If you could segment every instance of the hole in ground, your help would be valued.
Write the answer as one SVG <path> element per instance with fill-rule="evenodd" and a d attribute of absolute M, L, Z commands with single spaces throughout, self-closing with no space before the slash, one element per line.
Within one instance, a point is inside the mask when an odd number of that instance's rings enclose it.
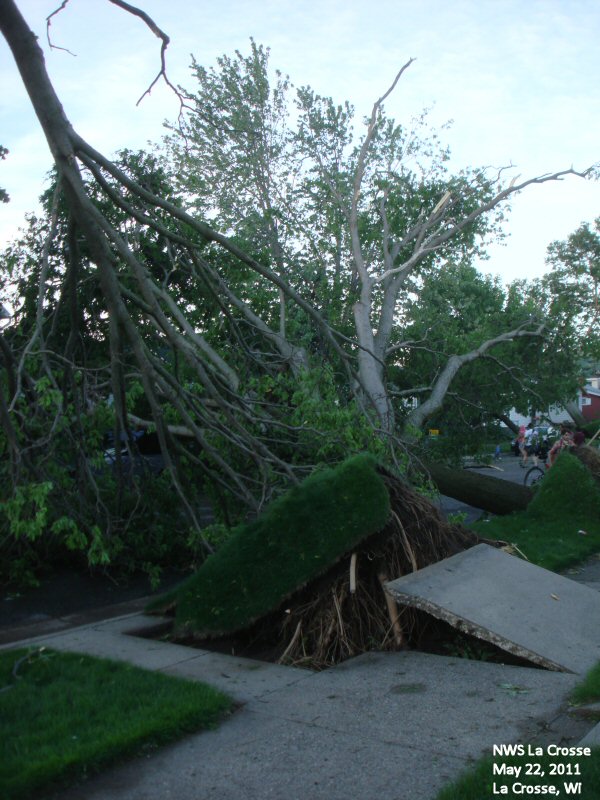
<path fill-rule="evenodd" d="M 164 641 L 193 648 L 272 663 L 278 663 L 285 649 L 285 644 L 272 635 L 267 635 L 262 631 L 251 629 L 240 632 L 234 635 L 200 640 L 189 637 L 175 636 L 173 632 L 173 620 L 164 620 L 156 625 L 128 632 L 128 635 L 149 639 Z"/>
<path fill-rule="evenodd" d="M 403 613 L 406 634 L 408 630 L 406 648 L 391 648 L 415 650 L 426 653 L 538 669 L 545 668 L 528 660 L 514 655 L 497 646 L 456 629 L 448 623 L 434 618 L 424 612 L 412 610 Z M 263 625 L 258 625 L 234 635 L 202 640 L 173 636 L 173 620 L 164 620 L 157 625 L 130 632 L 129 635 L 174 643 L 193 648 L 272 663 L 279 663 L 287 645 L 274 634 L 273 629 L 266 633 Z M 292 666 L 322 670 L 328 668 L 310 663 L 296 663 Z M 381 650 L 375 646 L 372 651 Z"/>

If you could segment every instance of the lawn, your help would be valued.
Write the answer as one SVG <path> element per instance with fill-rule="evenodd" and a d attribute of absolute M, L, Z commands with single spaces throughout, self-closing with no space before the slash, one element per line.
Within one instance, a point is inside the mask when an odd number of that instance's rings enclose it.
<path fill-rule="evenodd" d="M 491 800 L 494 781 L 498 791 L 501 784 L 507 785 L 510 793 L 501 795 L 507 798 L 532 796 L 522 791 L 516 794 L 510 790 L 514 778 L 501 775 L 494 775 L 493 768 L 494 761 L 497 765 L 505 764 L 523 768 L 518 781 L 526 786 L 535 787 L 554 786 L 563 797 L 569 793 L 565 791 L 564 783 L 581 783 L 580 791 L 576 796 L 582 800 L 597 800 L 600 796 L 600 748 L 592 748 L 591 755 L 572 758 L 568 756 L 553 756 L 533 757 L 529 755 L 510 757 L 486 757 L 477 762 L 474 767 L 452 784 L 444 788 L 438 795 L 436 800 Z M 600 701 L 600 664 L 597 664 L 572 692 L 571 701 L 575 704 L 590 703 Z M 539 764 L 544 775 L 526 775 L 527 765 L 533 762 Z M 552 769 L 561 770 L 563 775 L 551 775 Z M 552 768 L 552 764 L 565 766 Z M 548 793 L 543 796 L 553 796 Z"/>
<path fill-rule="evenodd" d="M 524 556 L 533 563 L 553 571 L 561 571 L 577 564 L 600 551 L 600 520 L 554 519 L 535 519 L 525 512 L 501 518 L 497 517 L 487 522 L 479 522 L 471 526 L 480 536 L 490 539 L 505 540 L 516 545 Z"/>
<path fill-rule="evenodd" d="M 516 545 L 531 562 L 550 570 L 559 571 L 579 563 L 600 550 L 600 489 L 589 472 L 578 459 L 569 454 L 563 454 L 537 487 L 535 496 L 525 511 L 476 523 L 471 527 L 484 538 L 506 540 Z"/>
<path fill-rule="evenodd" d="M 479 534 L 488 538 L 505 539 L 516 545 L 530 561 L 551 570 L 561 570 L 578 563 L 600 550 L 600 491 L 590 474 L 576 458 L 568 454 L 562 456 L 544 478 L 533 500 L 525 512 L 497 518 L 473 526 Z M 566 796 L 565 783 L 581 783 L 580 791 L 575 795 L 582 800 L 598 800 L 600 796 L 600 748 L 592 750 L 591 755 L 574 758 L 545 756 L 538 758 L 527 756 L 503 757 L 485 757 L 479 761 L 457 781 L 441 791 L 435 800 L 489 800 L 493 795 L 493 784 L 496 783 L 496 795 L 508 798 L 530 796 L 544 786 L 555 786 L 562 797 Z M 576 704 L 600 701 L 600 664 L 593 669 L 573 692 L 571 701 Z M 518 779 L 502 775 L 494 775 L 493 762 L 523 768 Z M 539 762 L 543 775 L 525 775 L 525 764 Z M 530 794 L 526 789 L 514 794 L 511 788 L 514 780 L 532 788 Z M 562 775 L 551 775 L 551 764 L 561 764 Z M 501 785 L 508 786 L 507 793 L 501 793 Z"/>
<path fill-rule="evenodd" d="M 67 781 L 74 781 L 108 764 L 146 748 L 167 742 L 188 733 L 215 726 L 232 704 L 227 697 L 206 685 L 146 671 L 127 664 L 76 654 L 31 648 L 27 650 L 8 650 L 0 653 L 0 797 L 4 800 L 16 800 L 52 790 Z"/>
<path fill-rule="evenodd" d="M 516 794 L 510 790 L 514 778 L 501 775 L 494 775 L 494 762 L 498 765 L 505 764 L 515 767 L 523 767 L 518 781 L 526 786 L 537 787 L 539 792 L 541 786 L 554 786 L 563 797 L 569 793 L 565 791 L 564 783 L 581 783 L 580 791 L 575 795 L 582 800 L 597 800 L 600 796 L 600 748 L 592 748 L 591 755 L 574 757 L 564 756 L 553 756 L 533 757 L 529 755 L 509 757 L 501 756 L 482 758 L 469 770 L 456 781 L 441 791 L 435 800 L 487 800 L 492 797 L 493 783 L 496 783 L 497 795 L 501 783 L 507 785 L 509 792 L 502 797 L 511 798 L 529 796 L 524 790 Z M 589 671 L 582 683 L 575 687 L 569 698 L 574 705 L 600 702 L 600 662 Z M 541 775 L 536 774 L 526 775 L 527 764 L 540 763 Z M 553 769 L 564 774 L 550 775 Z M 546 792 L 545 797 L 553 796 Z"/>

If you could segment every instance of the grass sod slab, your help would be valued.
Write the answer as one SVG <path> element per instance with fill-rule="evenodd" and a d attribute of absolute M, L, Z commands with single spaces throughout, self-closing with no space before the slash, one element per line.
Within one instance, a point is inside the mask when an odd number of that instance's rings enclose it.
<path fill-rule="evenodd" d="M 600 551 L 600 489 L 590 473 L 580 461 L 569 453 L 563 453 L 542 480 L 533 499 L 525 511 L 476 523 L 470 526 L 480 535 L 490 539 L 505 540 L 515 544 L 531 562 L 550 570 L 559 571 L 579 563 L 591 555 Z"/>
<path fill-rule="evenodd" d="M 553 518 L 567 514 L 571 515 L 575 518 L 588 517 L 600 517 L 600 489 L 589 471 L 575 456 L 568 452 L 563 452 L 541 481 L 534 497 L 528 507 L 526 512 L 538 518 Z"/>
<path fill-rule="evenodd" d="M 37 649 L 4 651 L 0 655 L 0 687 L 11 687 L 0 692 L 0 797 L 4 800 L 20 800 L 57 789 L 63 783 L 76 780 L 108 764 L 140 751 L 143 747 L 163 744 L 188 733 L 214 727 L 232 704 L 226 696 L 206 685 L 148 671 L 123 663 L 76 654 Z"/>
<path fill-rule="evenodd" d="M 382 478 L 377 472 L 375 458 L 362 453 L 336 467 L 320 470 L 273 502 L 256 521 L 239 526 L 218 552 L 208 558 L 201 568 L 176 591 L 166 598 L 167 604 L 176 599 L 176 632 L 198 637 L 223 635 L 241 630 L 275 609 L 289 596 L 328 569 L 360 542 L 384 527 L 390 514 L 389 494 Z M 161 609 L 160 598 L 149 609 Z"/>

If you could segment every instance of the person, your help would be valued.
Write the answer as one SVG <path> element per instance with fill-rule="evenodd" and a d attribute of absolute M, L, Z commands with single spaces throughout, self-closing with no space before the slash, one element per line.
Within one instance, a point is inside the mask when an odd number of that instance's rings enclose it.
<path fill-rule="evenodd" d="M 525 466 L 527 455 L 525 447 L 525 435 L 526 431 L 525 426 L 521 425 L 519 429 L 519 433 L 517 439 L 517 444 L 519 452 L 521 457 L 520 466 L 523 467 Z"/>
<path fill-rule="evenodd" d="M 538 464 L 541 452 L 541 447 L 538 429 L 532 427 L 529 443 L 526 442 L 526 448 L 528 456 L 531 456 L 533 461 L 534 466 L 538 466 Z"/>
<path fill-rule="evenodd" d="M 574 436 L 573 432 L 569 426 L 562 424 L 560 430 L 560 437 L 554 444 L 550 450 L 549 455 L 549 466 L 552 467 L 561 451 L 566 448 L 572 447 L 574 443 Z"/>
<path fill-rule="evenodd" d="M 520 449 L 522 458 L 521 465 L 522 467 L 526 467 L 529 456 L 534 454 L 534 428 L 531 422 L 524 431 L 523 434 L 523 441 Z M 534 462 L 537 466 L 537 459 L 534 459 Z"/>

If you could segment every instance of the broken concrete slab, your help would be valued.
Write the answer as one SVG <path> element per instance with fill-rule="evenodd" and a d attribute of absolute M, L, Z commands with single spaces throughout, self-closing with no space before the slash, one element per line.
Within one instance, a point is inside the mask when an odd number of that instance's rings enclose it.
<path fill-rule="evenodd" d="M 600 660 L 600 592 L 485 544 L 480 545 L 389 583 L 385 586 L 399 604 L 422 610 L 462 631 L 489 642 L 512 654 L 551 670 L 584 673 Z"/>

